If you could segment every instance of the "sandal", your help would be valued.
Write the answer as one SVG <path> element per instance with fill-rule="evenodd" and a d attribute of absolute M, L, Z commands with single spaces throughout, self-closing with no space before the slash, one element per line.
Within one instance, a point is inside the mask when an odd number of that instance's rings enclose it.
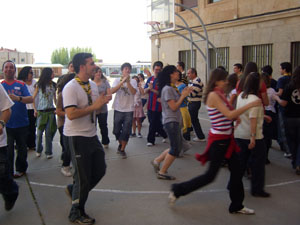
<path fill-rule="evenodd" d="M 177 179 L 173 176 L 165 174 L 157 173 L 157 177 L 158 179 L 169 180 L 174 180 Z"/>

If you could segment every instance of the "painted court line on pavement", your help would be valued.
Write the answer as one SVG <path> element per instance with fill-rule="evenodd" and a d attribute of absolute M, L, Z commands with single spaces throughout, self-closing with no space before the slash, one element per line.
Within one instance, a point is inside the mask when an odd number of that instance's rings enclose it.
<path fill-rule="evenodd" d="M 167 194 L 170 192 L 168 191 L 128 191 L 124 190 L 104 189 L 94 189 L 91 191 L 106 193 L 128 194 Z M 266 187 L 278 187 L 293 184 L 298 183 L 300 182 L 300 178 L 299 180 L 288 181 L 275 184 L 266 185 Z M 66 188 L 66 185 L 59 185 L 42 183 L 34 182 L 30 182 L 30 184 L 34 185 L 47 187 L 62 188 Z M 213 189 L 209 190 L 200 190 L 195 192 L 202 193 L 210 193 L 223 192 L 228 190 L 226 189 Z M 244 189 L 248 189 L 250 188 L 246 188 Z"/>

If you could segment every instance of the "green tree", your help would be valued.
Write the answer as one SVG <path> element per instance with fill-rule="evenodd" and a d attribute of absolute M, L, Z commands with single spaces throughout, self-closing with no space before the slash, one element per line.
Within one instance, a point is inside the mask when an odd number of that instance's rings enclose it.
<path fill-rule="evenodd" d="M 74 55 L 81 52 L 85 52 L 93 54 L 93 58 L 95 62 L 96 60 L 96 56 L 93 52 L 92 49 L 87 47 L 85 48 L 75 47 L 77 48 L 73 47 L 72 47 L 70 51 L 70 59 L 72 59 Z"/>
<path fill-rule="evenodd" d="M 69 53 L 67 48 L 60 48 L 58 49 L 57 49 L 52 52 L 51 59 L 51 63 L 55 64 L 58 63 L 63 65 L 67 65 L 68 64 L 70 60 Z"/>

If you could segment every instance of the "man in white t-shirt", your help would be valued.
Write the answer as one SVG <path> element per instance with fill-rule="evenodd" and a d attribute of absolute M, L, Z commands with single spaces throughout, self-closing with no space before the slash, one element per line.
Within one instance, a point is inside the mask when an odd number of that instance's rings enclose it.
<path fill-rule="evenodd" d="M 5 209 L 8 211 L 12 209 L 18 196 L 18 185 L 14 181 L 9 171 L 10 169 L 7 154 L 8 154 L 7 143 L 7 136 L 5 126 L 9 119 L 11 114 L 11 110 L 10 109 L 12 105 L 14 105 L 13 101 L 9 97 L 1 84 L 0 85 L 0 192 L 2 195 L 5 202 Z"/>
<path fill-rule="evenodd" d="M 132 69 L 131 63 L 124 63 L 121 67 L 122 77 L 115 79 L 115 80 L 112 86 L 111 92 L 112 94 L 116 93 L 116 95 L 112 106 L 114 110 L 114 122 L 113 133 L 116 137 L 119 143 L 117 154 L 121 154 L 122 158 L 127 158 L 125 148 L 128 142 L 131 130 L 133 117 L 134 105 L 134 96 L 136 93 L 137 88 L 137 84 L 136 80 L 130 78 L 130 74 Z"/>
<path fill-rule="evenodd" d="M 73 65 L 77 76 L 67 84 L 63 90 L 63 103 L 66 114 L 65 123 L 63 132 L 67 139 L 67 146 L 70 150 L 73 167 L 75 168 L 72 185 L 68 185 L 66 191 L 72 199 L 72 207 L 69 216 L 71 222 L 82 224 L 94 224 L 96 220 L 86 215 L 84 207 L 89 193 L 97 184 L 105 174 L 106 167 L 103 148 L 98 138 L 96 131 L 96 111 L 111 100 L 111 96 L 99 95 L 97 86 L 94 82 L 89 80 L 95 72 L 96 66 L 90 53 L 77 53 L 73 59 Z"/>

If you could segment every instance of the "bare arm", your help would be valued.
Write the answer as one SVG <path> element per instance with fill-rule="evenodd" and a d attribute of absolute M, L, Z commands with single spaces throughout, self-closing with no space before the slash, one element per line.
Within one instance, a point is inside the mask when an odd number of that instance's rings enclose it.
<path fill-rule="evenodd" d="M 250 142 L 248 146 L 249 149 L 253 149 L 255 146 L 256 130 L 257 123 L 257 119 L 255 118 L 250 118 L 250 130 L 251 128 Z"/>
<path fill-rule="evenodd" d="M 168 101 L 168 105 L 172 111 L 176 111 L 180 106 L 186 97 L 192 92 L 193 88 L 191 87 L 187 87 L 185 88 L 184 88 L 181 94 L 179 99 L 176 101 L 173 99 Z"/>
<path fill-rule="evenodd" d="M 273 97 L 278 103 L 280 105 L 283 107 L 287 107 L 286 106 L 288 103 L 288 101 L 280 99 L 281 98 L 277 95 L 274 95 Z"/>
<path fill-rule="evenodd" d="M 117 92 L 122 86 L 123 84 L 126 80 L 125 78 L 124 80 L 120 81 L 119 84 L 114 87 L 113 86 L 110 90 L 110 93 L 113 94 Z"/>
<path fill-rule="evenodd" d="M 208 97 L 207 104 L 209 107 L 216 108 L 225 116 L 229 119 L 232 120 L 236 119 L 240 115 L 249 109 L 253 107 L 261 105 L 261 100 L 259 99 L 252 102 L 238 109 L 233 110 L 229 110 L 222 100 L 221 99 L 216 93 L 212 92 L 210 92 Z"/>
<path fill-rule="evenodd" d="M 265 106 L 268 106 L 269 104 L 269 100 L 266 92 L 262 93 L 261 92 L 262 101 Z"/>
<path fill-rule="evenodd" d="M 6 123 L 7 123 L 10 117 L 11 113 L 11 109 L 9 109 L 11 108 L 7 109 L 1 112 L 0 119 L 1 120 L 2 120 Z M 3 132 L 3 129 L 5 129 L 0 123 L 0 136 Z"/>
<path fill-rule="evenodd" d="M 33 97 L 31 96 L 24 96 L 26 97 L 21 96 L 17 96 L 13 94 L 9 94 L 9 96 L 11 99 L 12 100 L 17 102 L 21 102 L 25 104 L 33 103 Z"/>
<path fill-rule="evenodd" d="M 130 80 L 131 79 L 127 79 L 127 86 L 132 95 L 135 95 L 136 93 L 136 89 L 131 85 Z"/>
<path fill-rule="evenodd" d="M 281 96 L 283 92 L 283 89 L 281 88 L 280 87 L 277 93 L 278 96 Z"/>

